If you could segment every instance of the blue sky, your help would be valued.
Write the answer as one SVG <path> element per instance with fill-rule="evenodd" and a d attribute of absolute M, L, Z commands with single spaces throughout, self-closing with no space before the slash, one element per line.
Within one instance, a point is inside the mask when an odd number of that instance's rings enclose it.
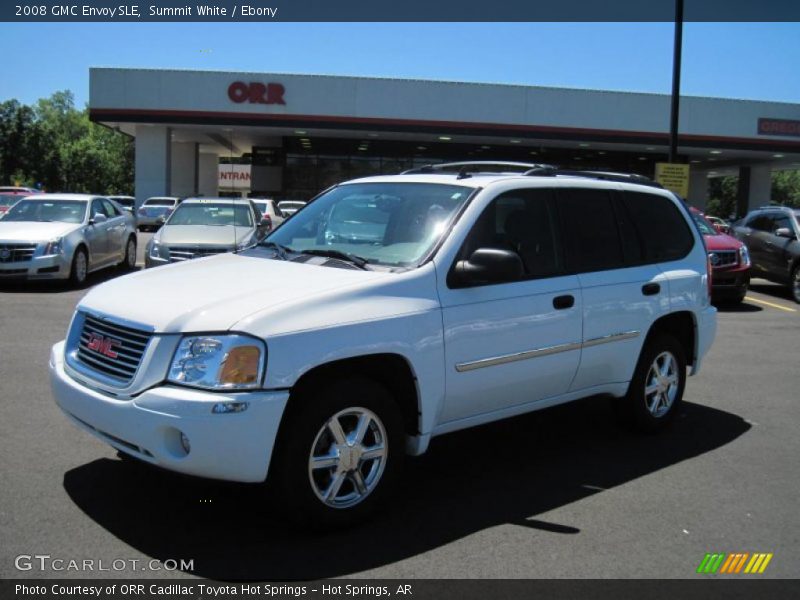
<path fill-rule="evenodd" d="M 73 90 L 79 107 L 88 100 L 88 67 L 110 66 L 357 75 L 508 83 L 670 93 L 673 29 L 670 23 L 364 23 L 266 23 L 250 24 L 190 23 L 16 24 L 0 24 L 0 55 L 14 59 L 4 61 L 0 90 L 0 101 L 12 98 L 28 103 L 62 89 Z M 687 23 L 684 27 L 683 94 L 781 101 L 800 103 L 800 23 Z"/>

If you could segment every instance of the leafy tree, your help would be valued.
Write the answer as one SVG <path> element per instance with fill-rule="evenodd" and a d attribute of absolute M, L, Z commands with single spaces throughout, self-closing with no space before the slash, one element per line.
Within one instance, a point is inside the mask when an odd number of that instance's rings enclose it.
<path fill-rule="evenodd" d="M 772 201 L 785 205 L 800 208 L 800 171 L 796 170 L 791 171 L 786 170 L 773 172 L 772 177 L 772 184 L 771 197 Z"/>
<path fill-rule="evenodd" d="M 131 194 L 133 187 L 134 150 L 132 140 L 123 134 L 91 122 L 86 109 L 79 111 L 74 108 L 74 96 L 68 91 L 58 91 L 48 98 L 41 99 L 33 106 L 22 105 L 14 99 L 0 104 L 0 183 L 13 184 L 18 181 L 25 186 L 40 183 L 49 191 Z"/>

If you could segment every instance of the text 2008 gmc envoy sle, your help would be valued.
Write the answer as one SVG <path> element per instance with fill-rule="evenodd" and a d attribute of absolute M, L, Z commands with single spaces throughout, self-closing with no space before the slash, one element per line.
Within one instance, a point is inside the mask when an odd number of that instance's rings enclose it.
<path fill-rule="evenodd" d="M 673 418 L 683 393 L 687 367 L 695 374 L 716 333 L 716 311 L 709 303 L 707 251 L 684 205 L 671 193 L 633 177 L 603 173 L 565 173 L 548 167 L 510 163 L 457 163 L 344 183 L 325 191 L 254 248 L 136 273 L 97 286 L 79 303 L 65 340 L 53 346 L 49 363 L 55 401 L 75 424 L 126 454 L 181 473 L 244 482 L 270 481 L 270 490 L 307 523 L 341 525 L 362 518 L 390 495 L 406 453 L 422 454 L 434 436 L 596 394 L 615 396 L 627 421 L 641 429 L 655 430 Z"/>

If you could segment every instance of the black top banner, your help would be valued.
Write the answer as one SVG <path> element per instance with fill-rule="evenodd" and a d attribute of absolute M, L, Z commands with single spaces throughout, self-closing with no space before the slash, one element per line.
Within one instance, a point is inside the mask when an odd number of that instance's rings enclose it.
<path fill-rule="evenodd" d="M 11 22 L 338 22 L 665 22 L 674 20 L 676 0 L 572 0 L 568 2 L 525 0 L 414 0 L 209 0 L 205 2 L 134 0 L 86 0 L 75 4 L 67 0 L 11 0 L 0 5 L 0 21 Z M 761 22 L 800 21 L 800 1 L 790 0 L 685 0 L 684 20 L 690 22 Z"/>

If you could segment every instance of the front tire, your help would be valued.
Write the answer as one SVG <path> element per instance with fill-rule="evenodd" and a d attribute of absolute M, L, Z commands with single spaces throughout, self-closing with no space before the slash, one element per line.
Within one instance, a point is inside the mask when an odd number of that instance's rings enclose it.
<path fill-rule="evenodd" d="M 347 378 L 306 390 L 293 398 L 282 426 L 274 463 L 277 488 L 287 509 L 298 523 L 316 529 L 335 529 L 363 521 L 390 498 L 399 476 L 404 456 L 404 429 L 400 410 L 390 393 L 378 382 L 362 378 Z"/>
<path fill-rule="evenodd" d="M 647 341 L 642 351 L 626 396 L 619 401 L 620 413 L 625 423 L 641 432 L 654 432 L 662 429 L 669 424 L 676 414 L 684 392 L 686 380 L 686 361 L 684 348 L 674 336 L 660 332 Z"/>
<path fill-rule="evenodd" d="M 793 299 L 796 303 L 800 303 L 800 262 L 794 268 L 792 272 L 790 283 L 790 287 Z"/>
<path fill-rule="evenodd" d="M 75 252 L 72 261 L 69 280 L 71 285 L 74 287 L 81 287 L 85 284 L 88 274 L 88 257 L 86 251 L 82 248 L 78 248 Z"/>

